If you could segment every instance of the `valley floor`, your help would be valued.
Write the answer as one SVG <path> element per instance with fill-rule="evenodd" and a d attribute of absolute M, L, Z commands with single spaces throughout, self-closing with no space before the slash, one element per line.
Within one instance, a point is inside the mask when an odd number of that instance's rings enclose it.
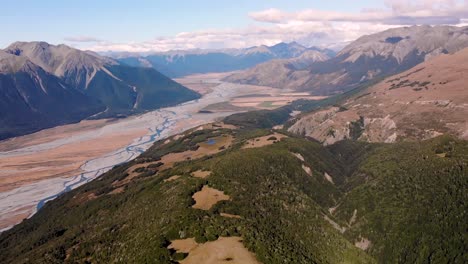
<path fill-rule="evenodd" d="M 148 148 L 156 141 L 234 113 L 253 109 L 274 108 L 300 98 L 315 99 L 305 94 L 291 94 L 290 91 L 258 86 L 224 83 L 219 82 L 222 74 L 207 74 L 190 76 L 176 80 L 188 87 L 203 94 L 203 98 L 172 107 L 161 109 L 137 116 L 114 120 L 92 120 L 45 130 L 33 134 L 7 140 L 0 142 L 0 231 L 8 229 L 36 212 L 43 204 L 59 195 L 94 179 L 114 166 L 135 158 Z M 249 104 L 239 104 L 244 97 L 251 98 Z M 288 94 L 287 101 L 280 98 L 282 94 Z M 271 101 L 273 97 L 281 100 Z"/>

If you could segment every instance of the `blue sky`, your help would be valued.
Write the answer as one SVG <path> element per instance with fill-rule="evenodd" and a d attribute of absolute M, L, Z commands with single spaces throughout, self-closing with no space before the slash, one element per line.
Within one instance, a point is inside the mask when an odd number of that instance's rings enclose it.
<path fill-rule="evenodd" d="M 212 48 L 246 46 L 260 44 L 270 44 L 277 41 L 286 41 L 299 40 L 303 42 L 314 42 L 313 37 L 307 38 L 307 31 L 291 35 L 289 28 L 301 32 L 300 26 L 310 29 L 310 36 L 320 36 L 329 35 L 336 30 L 349 30 L 360 31 L 353 35 L 342 32 L 341 38 L 323 38 L 323 42 L 332 42 L 347 41 L 361 33 L 369 33 L 365 30 L 358 29 L 358 24 L 363 29 L 362 23 L 374 24 L 371 31 L 384 29 L 391 26 L 375 27 L 376 21 L 340 21 L 320 21 L 320 16 L 309 21 L 294 15 L 307 10 L 315 10 L 335 13 L 339 15 L 359 14 L 364 10 L 390 10 L 393 3 L 399 4 L 399 0 L 372 1 L 366 0 L 356 1 L 256 0 L 218 1 L 198 0 L 161 1 L 157 0 L 109 1 L 83 0 L 79 1 L 51 0 L 36 1 L 16 0 L 17 1 L 3 1 L 0 22 L 3 26 L 0 42 L 0 46 L 4 47 L 17 40 L 25 41 L 42 40 L 57 44 L 64 43 L 79 47 L 99 50 L 110 49 L 133 50 L 186 48 Z M 288 18 L 284 21 L 270 21 L 270 13 L 283 14 Z M 266 19 L 263 14 L 253 17 L 252 13 L 271 10 Z M 263 32 L 272 31 L 267 35 L 260 35 L 255 40 L 255 34 L 250 32 Z M 180 32 L 189 32 L 195 34 L 179 37 Z M 320 29 L 321 24 L 329 29 L 328 33 Z M 444 2 L 444 1 L 427 1 L 423 2 Z M 403 5 L 402 9 L 412 7 Z M 284 31 L 284 38 L 280 35 Z M 187 43 L 194 39 L 194 43 Z"/>

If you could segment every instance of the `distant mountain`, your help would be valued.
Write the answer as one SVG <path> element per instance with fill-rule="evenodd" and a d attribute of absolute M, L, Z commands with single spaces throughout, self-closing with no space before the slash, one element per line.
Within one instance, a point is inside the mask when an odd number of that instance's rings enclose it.
<path fill-rule="evenodd" d="M 264 67 L 265 72 L 259 72 L 255 68 L 230 76 L 227 80 L 234 82 L 246 82 L 252 84 L 294 89 L 301 91 L 308 91 L 318 95 L 338 93 L 349 90 L 363 83 L 376 77 L 389 75 L 404 71 L 432 57 L 443 54 L 456 52 L 468 46 L 468 27 L 436 26 L 413 26 L 386 30 L 379 33 L 361 37 L 347 46 L 334 57 L 326 61 L 314 63 L 304 69 L 294 69 L 282 79 L 269 78 L 275 74 L 273 67 Z"/>
<path fill-rule="evenodd" d="M 16 42 L 1 52 L 0 71 L 0 101 L 2 102 L 0 120 L 2 128 L 0 132 L 0 139 L 28 133 L 52 126 L 78 121 L 94 115 L 95 118 L 129 114 L 176 104 L 189 100 L 200 98 L 198 94 L 186 88 L 151 68 L 131 67 L 109 58 L 103 57 L 95 53 L 82 51 L 63 45 L 54 46 L 44 42 Z"/>
<path fill-rule="evenodd" d="M 184 51 L 172 51 L 153 54 L 145 56 L 132 56 L 128 54 L 109 54 L 116 58 L 121 62 L 133 66 L 152 67 L 161 72 L 171 77 L 178 77 L 191 74 L 213 72 L 225 72 L 246 69 L 267 61 L 274 59 L 281 59 L 292 58 L 300 56 L 305 52 L 311 50 L 321 51 L 330 55 L 334 55 L 333 51 L 325 49 L 313 48 L 307 48 L 295 42 L 289 43 L 280 43 L 270 47 L 266 46 L 261 46 L 242 49 L 206 50 L 201 49 Z"/>
<path fill-rule="evenodd" d="M 322 62 L 328 60 L 330 57 L 323 53 L 315 50 L 307 50 L 298 57 L 289 59 L 275 59 L 260 64 L 246 71 L 245 71 L 231 75 L 223 79 L 223 81 L 248 84 L 253 84 L 265 86 L 269 86 L 272 84 L 276 84 L 271 87 L 283 87 L 294 86 L 296 81 L 306 78 L 307 72 L 302 71 L 311 65 L 316 62 Z"/>
<path fill-rule="evenodd" d="M 468 47 L 452 55 L 440 55 L 416 66 L 409 70 L 397 75 L 389 77 L 373 86 L 363 90 L 340 105 L 325 108 L 308 114 L 304 114 L 290 127 L 289 131 L 314 138 L 326 144 L 330 144 L 345 139 L 354 139 L 375 142 L 390 142 L 408 140 L 419 140 L 431 138 L 443 134 L 449 134 L 464 139 L 468 139 L 468 90 L 466 85 L 468 81 Z"/>

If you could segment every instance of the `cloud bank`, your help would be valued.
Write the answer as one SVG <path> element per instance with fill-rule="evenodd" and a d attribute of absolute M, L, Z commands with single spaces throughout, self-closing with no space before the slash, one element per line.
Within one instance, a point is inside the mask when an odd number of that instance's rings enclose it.
<path fill-rule="evenodd" d="M 468 19 L 468 0 L 461 1 L 457 0 L 384 0 L 385 8 L 379 9 L 364 9 L 357 13 L 309 9 L 293 12 L 288 12 L 277 9 L 270 9 L 253 12 L 247 15 L 252 19 L 252 24 L 244 28 L 235 28 L 219 30 L 203 30 L 192 32 L 182 32 L 174 36 L 156 38 L 143 42 L 115 43 L 84 36 L 67 38 L 66 41 L 77 47 L 90 49 L 98 52 L 113 51 L 138 52 L 147 52 L 183 49 L 208 49 L 241 48 L 262 45 L 273 45 L 280 42 L 287 42 L 296 41 L 304 45 L 326 47 L 339 49 L 345 44 L 363 35 L 370 34 L 394 27 L 417 25 L 423 24 L 434 25 L 467 25 Z"/>
<path fill-rule="evenodd" d="M 365 9 L 358 13 L 340 12 L 309 9 L 297 12 L 286 12 L 276 9 L 269 9 L 257 12 L 250 13 L 249 16 L 256 21 L 272 23 L 286 23 L 292 21 L 300 21 L 304 22 L 319 21 L 350 22 L 356 22 L 379 23 L 387 25 L 410 25 L 429 24 L 433 25 L 450 24 L 457 24 L 461 23 L 462 19 L 468 18 L 468 1 L 446 0 L 385 0 L 386 9 Z"/>

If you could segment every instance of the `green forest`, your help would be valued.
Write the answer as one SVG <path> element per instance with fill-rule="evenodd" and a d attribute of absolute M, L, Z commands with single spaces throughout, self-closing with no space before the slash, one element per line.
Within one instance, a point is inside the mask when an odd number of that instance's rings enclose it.
<path fill-rule="evenodd" d="M 0 235 L 0 258 L 6 263 L 174 263 L 188 256 L 167 248 L 172 240 L 194 237 L 198 244 L 213 241 L 219 237 L 242 236 L 244 245 L 263 263 L 467 263 L 467 221 L 468 175 L 467 171 L 468 143 L 448 136 L 443 136 L 423 142 L 404 142 L 392 144 L 374 144 L 352 141 L 344 141 L 325 147 L 316 142 L 282 131 L 285 138 L 270 137 L 271 144 L 255 148 L 243 148 L 247 141 L 273 133 L 267 129 L 228 129 L 215 127 L 211 129 L 188 131 L 181 137 L 172 137 L 169 143 L 160 141 L 135 160 L 116 167 L 99 178 L 49 202 L 34 216 Z M 178 153 L 199 149 L 199 144 L 222 135 L 231 135 L 235 138 L 230 146 L 213 155 L 177 162 L 171 168 L 161 169 L 161 158 L 170 153 Z M 195 202 L 192 196 L 206 185 L 221 190 L 229 196 L 231 200 L 218 202 L 208 211 L 191 208 Z M 114 183 L 121 182 L 129 176 L 128 169 L 134 165 L 151 163 L 138 169 L 138 175 L 121 186 Z M 191 173 L 198 170 L 212 171 L 207 178 L 194 178 Z M 240 218 L 224 218 L 220 213 L 237 214 Z M 358 241 L 368 241 L 365 249 L 355 246 Z M 181 175 L 175 181 L 165 181 L 173 175 Z M 310 174 L 304 170 L 304 165 L 312 170 Z M 327 180 L 325 173 L 332 177 L 332 181 Z"/>

